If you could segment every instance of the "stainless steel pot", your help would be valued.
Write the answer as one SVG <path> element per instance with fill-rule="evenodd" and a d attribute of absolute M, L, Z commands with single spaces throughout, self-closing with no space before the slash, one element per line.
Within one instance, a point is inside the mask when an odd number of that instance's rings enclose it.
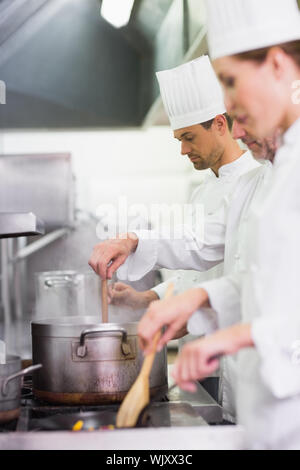
<path fill-rule="evenodd" d="M 90 404 L 114 402 L 121 402 L 138 375 L 144 358 L 143 354 L 138 345 L 137 327 L 138 323 L 99 323 L 99 317 L 76 317 L 53 318 L 32 322 L 32 355 L 34 364 L 42 363 L 44 368 L 36 373 L 33 380 L 33 391 L 36 396 L 50 402 L 70 404 Z M 166 348 L 156 355 L 150 378 L 150 389 L 152 394 L 162 391 L 167 391 L 167 359 Z"/>
<path fill-rule="evenodd" d="M 61 316 L 86 315 L 84 314 L 95 315 L 101 314 L 101 279 L 93 272 L 80 272 L 67 270 L 65 271 L 52 271 L 35 273 L 35 292 L 36 296 L 35 309 L 35 318 L 38 319 Z"/>
<path fill-rule="evenodd" d="M 22 370 L 21 367 L 21 358 L 13 355 L 6 355 L 6 364 L 0 364 L 0 423 L 7 422 L 17 418 L 20 412 L 21 382 L 22 377 L 27 374 L 41 368 L 41 364 L 34 365 Z"/>

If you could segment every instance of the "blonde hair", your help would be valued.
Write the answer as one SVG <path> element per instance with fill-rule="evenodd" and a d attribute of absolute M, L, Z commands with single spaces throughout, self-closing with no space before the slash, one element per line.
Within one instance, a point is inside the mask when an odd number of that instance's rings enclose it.
<path fill-rule="evenodd" d="M 300 40 L 296 40 L 291 42 L 275 45 L 271 47 L 264 48 L 251 51 L 234 55 L 234 57 L 240 60 L 247 60 L 254 61 L 259 63 L 263 63 L 266 59 L 267 55 L 269 51 L 272 47 L 278 47 L 282 49 L 287 55 L 291 56 L 298 67 L 300 68 Z"/>

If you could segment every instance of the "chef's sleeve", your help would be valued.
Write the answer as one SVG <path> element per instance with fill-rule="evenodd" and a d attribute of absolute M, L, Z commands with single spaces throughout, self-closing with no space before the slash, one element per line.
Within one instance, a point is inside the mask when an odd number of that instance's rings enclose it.
<path fill-rule="evenodd" d="M 207 291 L 212 310 L 215 312 L 216 317 L 214 321 L 216 325 L 216 328 L 226 328 L 241 321 L 241 285 L 242 279 L 240 273 L 236 273 L 231 275 L 226 276 L 202 283 L 198 286 Z M 201 311 L 205 313 L 205 309 Z M 209 310 L 210 314 L 211 310 Z"/>
<path fill-rule="evenodd" d="M 215 332 L 219 328 L 218 323 L 217 314 L 213 309 L 207 308 L 197 310 L 188 321 L 187 325 L 187 329 L 189 333 L 195 336 L 199 336 L 211 334 Z"/>
<path fill-rule="evenodd" d="M 300 393 L 300 322 L 298 318 L 291 319 L 291 315 L 280 315 L 271 319 L 262 317 L 255 320 L 252 324 L 251 331 L 253 340 L 260 357 L 260 370 L 261 376 L 265 384 L 271 391 L 275 397 L 282 399 L 287 398 Z M 299 315 L 299 310 L 296 315 Z"/>
<path fill-rule="evenodd" d="M 267 207 L 260 222 L 259 241 L 262 247 L 258 250 L 259 255 L 252 266 L 253 282 L 253 292 L 256 304 L 256 314 L 251 327 L 252 337 L 260 358 L 260 369 L 261 377 L 267 387 L 275 397 L 282 399 L 289 398 L 300 394 L 300 287 L 299 278 L 300 256 L 300 226 L 299 159 L 299 151 L 295 155 L 294 166 L 288 166 L 281 168 L 272 197 L 271 202 Z M 289 158 L 290 154 L 283 157 Z"/>
<path fill-rule="evenodd" d="M 180 289 L 181 276 L 179 275 L 174 275 L 166 281 L 159 284 L 151 289 L 153 291 L 156 293 L 159 299 L 163 299 L 169 285 L 172 283 L 174 287 L 173 294 L 173 295 L 177 295 L 179 293 Z"/>
<path fill-rule="evenodd" d="M 224 258 L 224 248 L 226 227 L 225 216 L 212 220 L 208 220 L 202 234 L 188 226 L 178 226 L 174 231 L 175 237 L 170 238 L 169 233 L 169 227 L 160 231 L 135 231 L 139 241 L 136 251 L 129 256 L 125 262 L 118 270 L 118 279 L 123 280 L 136 281 L 142 278 L 150 271 L 161 268 L 206 271 L 212 268 L 222 262 Z"/>

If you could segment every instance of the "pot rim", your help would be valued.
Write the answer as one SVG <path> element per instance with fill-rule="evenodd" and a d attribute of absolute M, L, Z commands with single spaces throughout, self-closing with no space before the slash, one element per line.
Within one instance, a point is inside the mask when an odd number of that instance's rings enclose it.
<path fill-rule="evenodd" d="M 95 277 L 99 277 L 94 273 L 96 272 L 86 269 L 88 270 L 84 270 L 76 271 L 78 270 L 65 269 L 67 270 L 63 270 L 43 271 L 36 272 L 35 271 L 34 276 L 38 278 L 49 277 L 55 277 L 59 276 L 70 275 L 74 276 L 75 275 L 82 275 L 86 276 L 89 275 Z"/>
<path fill-rule="evenodd" d="M 93 316 L 67 316 L 63 317 L 55 317 L 31 321 L 31 330 L 32 336 L 66 337 L 67 338 L 79 337 L 84 330 L 99 327 L 103 329 L 104 325 L 107 328 L 108 332 L 105 336 L 109 336 L 109 329 L 118 327 L 126 330 L 127 334 L 137 336 L 137 330 L 138 322 L 116 323 L 102 323 L 99 317 Z M 113 331 L 112 336 L 117 335 Z"/>
<path fill-rule="evenodd" d="M 6 354 L 5 360 L 6 358 L 6 363 L 4 364 L 0 364 L 0 371 L 2 371 L 14 364 L 20 364 L 20 370 L 22 366 L 21 359 L 21 357 L 14 354 Z"/>
<path fill-rule="evenodd" d="M 20 363 L 20 370 L 21 368 L 21 357 L 16 355 L 8 354 L 6 354 L 6 363 L 4 364 L 0 364 L 0 370 L 5 367 L 15 363 Z"/>
<path fill-rule="evenodd" d="M 0 383 L 2 384 L 3 380 L 4 380 L 9 376 L 22 370 L 22 364 L 21 357 L 16 355 L 8 354 L 6 356 L 6 363 L 4 364 L 0 364 Z M 0 389 L 0 399 L 2 396 L 1 387 Z"/>

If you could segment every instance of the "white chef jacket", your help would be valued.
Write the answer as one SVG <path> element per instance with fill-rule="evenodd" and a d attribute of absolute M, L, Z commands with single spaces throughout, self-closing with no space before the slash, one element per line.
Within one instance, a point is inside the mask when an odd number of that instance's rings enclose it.
<path fill-rule="evenodd" d="M 268 187 L 268 183 L 272 175 L 272 166 L 270 162 L 265 162 L 262 166 L 242 176 L 237 183 L 234 194 L 235 204 L 231 206 L 228 215 L 224 259 L 224 276 L 214 280 L 205 282 L 199 285 L 208 292 L 212 308 L 208 317 L 208 309 L 201 309 L 192 316 L 188 323 L 188 330 L 196 334 L 197 330 L 208 322 L 210 327 L 206 331 L 210 333 L 219 328 L 225 328 L 241 321 L 241 277 L 240 272 L 245 264 L 241 254 L 246 250 L 245 241 L 247 230 L 247 223 L 252 206 L 258 204 Z M 237 361 L 235 356 L 227 356 L 222 359 L 222 375 L 220 395 L 222 399 L 223 415 L 226 420 L 235 421 L 236 413 Z"/>
<path fill-rule="evenodd" d="M 244 258 L 239 264 L 239 272 L 232 280 L 231 292 L 222 291 L 218 294 L 215 288 L 217 284 L 221 285 L 221 280 L 211 282 L 216 285 L 209 291 L 211 302 L 221 319 L 229 315 L 228 305 L 238 306 L 240 296 L 242 318 L 243 322 L 252 324 L 252 335 L 256 348 L 248 348 L 239 352 L 238 357 L 237 406 L 239 423 L 246 426 L 249 448 L 268 449 L 300 449 L 300 305 L 299 271 L 300 259 L 300 119 L 298 119 L 284 135 L 283 145 L 276 155 L 270 187 L 258 204 L 253 205 L 247 224 L 246 247 L 243 251 Z"/>
<path fill-rule="evenodd" d="M 229 272 L 233 264 L 237 249 L 237 234 L 242 208 L 256 188 L 258 175 L 263 169 L 262 165 L 252 158 L 252 154 L 248 151 L 235 161 L 220 168 L 219 173 L 219 178 L 211 171 L 205 180 L 194 193 L 192 199 L 192 204 L 203 202 L 205 219 L 204 234 L 204 241 L 197 239 L 197 233 L 190 227 L 186 227 L 185 238 L 178 240 L 159 239 L 159 232 L 156 239 L 143 239 L 144 231 L 135 232 L 139 238 L 138 248 L 118 270 L 118 278 L 132 281 L 140 278 L 152 269 L 164 267 L 170 269 L 182 268 L 187 270 L 196 269 L 205 273 L 188 273 L 188 279 L 180 273 L 174 280 L 176 294 L 186 289 L 198 285 L 200 275 L 206 274 L 206 279 L 222 276 L 223 272 L 224 249 L 226 243 L 226 272 Z M 212 332 L 216 327 L 216 317 L 212 309 L 203 309 L 200 315 L 195 314 L 188 326 L 189 333 L 198 336 Z M 220 400 L 224 408 L 224 418 L 233 421 L 235 416 L 235 411 L 231 381 L 231 370 L 230 363 L 227 367 L 228 371 L 228 378 L 225 372 L 222 373 L 222 382 L 228 383 L 228 387 L 224 386 L 221 392 Z M 243 182 L 241 194 L 233 197 L 239 178 L 248 176 L 247 180 Z M 170 280 L 153 289 L 162 297 Z M 190 251 L 186 250 L 186 242 L 196 241 L 199 250 Z M 228 214 L 229 208 L 232 215 L 228 226 Z M 220 265 L 213 272 L 208 270 L 216 265 Z M 224 359 L 222 366 L 231 360 Z"/>
<path fill-rule="evenodd" d="M 253 157 L 249 150 L 233 162 L 223 166 L 219 170 L 219 178 L 211 171 L 193 195 L 193 200 L 203 204 L 204 212 L 204 236 L 199 238 L 196 227 L 184 225 L 184 236 L 180 239 L 172 239 L 164 238 L 164 229 L 151 231 L 151 239 L 147 230 L 135 231 L 139 241 L 136 251 L 130 255 L 122 266 L 118 269 L 117 274 L 120 280 L 136 281 L 140 279 L 153 269 L 165 268 L 170 269 L 182 269 L 202 271 L 206 271 L 224 261 L 224 247 L 226 232 L 226 224 L 228 209 L 231 203 L 231 196 L 239 177 L 252 170 L 261 166 Z M 193 246 L 194 250 L 188 250 L 186 246 Z"/>

